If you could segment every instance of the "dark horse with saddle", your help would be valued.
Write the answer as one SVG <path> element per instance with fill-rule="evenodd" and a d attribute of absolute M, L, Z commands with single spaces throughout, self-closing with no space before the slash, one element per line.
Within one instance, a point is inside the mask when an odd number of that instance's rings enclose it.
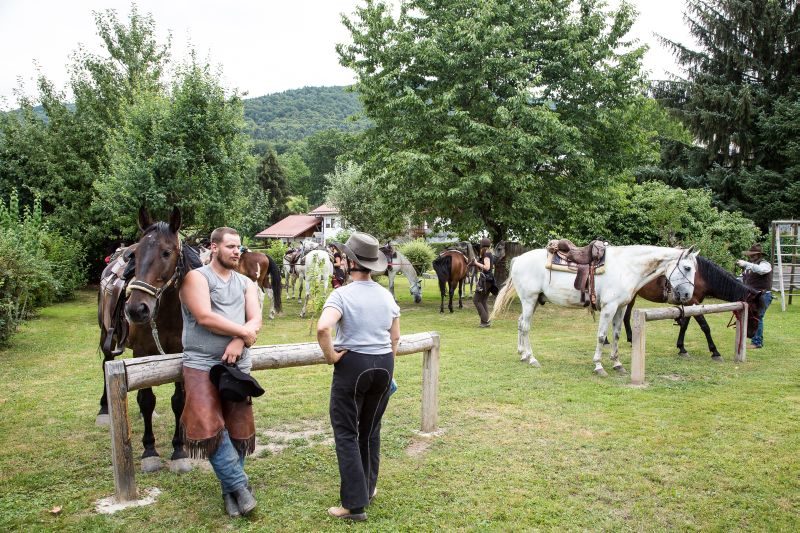
<path fill-rule="evenodd" d="M 181 336 L 183 327 L 179 289 L 186 273 L 202 265 L 197 250 L 182 241 L 178 234 L 181 224 L 180 209 L 174 208 L 168 222 L 154 222 L 145 208 L 139 210 L 139 226 L 142 232 L 142 238 L 135 244 L 115 255 L 103 273 L 98 298 L 98 319 L 100 327 L 100 347 L 103 354 L 103 369 L 105 374 L 105 362 L 112 360 L 128 347 L 132 349 L 134 357 L 168 353 L 181 353 L 183 349 Z M 161 460 L 156 450 L 152 424 L 156 398 L 151 388 L 138 390 L 137 399 L 144 423 L 142 471 L 154 471 L 161 468 Z M 172 440 L 173 450 L 170 467 L 174 471 L 183 472 L 192 469 L 184 445 L 184 437 L 179 430 L 179 422 L 184 406 L 184 390 L 181 382 L 176 382 L 171 404 L 176 424 Z M 107 396 L 105 388 L 100 403 L 99 424 L 108 423 L 108 409 Z"/>

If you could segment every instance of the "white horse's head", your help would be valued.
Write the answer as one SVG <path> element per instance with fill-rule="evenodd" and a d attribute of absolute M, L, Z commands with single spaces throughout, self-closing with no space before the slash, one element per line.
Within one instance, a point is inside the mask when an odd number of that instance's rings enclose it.
<path fill-rule="evenodd" d="M 686 303 L 690 301 L 693 295 L 695 275 L 697 270 L 697 256 L 700 252 L 691 247 L 686 250 L 681 250 L 678 258 L 669 264 L 666 273 L 667 278 L 672 290 L 674 300 L 680 303 Z"/>

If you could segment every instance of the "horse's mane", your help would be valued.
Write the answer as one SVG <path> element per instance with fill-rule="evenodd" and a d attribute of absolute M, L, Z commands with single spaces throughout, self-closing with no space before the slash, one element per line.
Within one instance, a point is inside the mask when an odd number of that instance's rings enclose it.
<path fill-rule="evenodd" d="M 709 295 L 726 301 L 738 301 L 743 300 L 745 295 L 755 291 L 748 287 L 738 280 L 729 272 L 709 259 L 697 255 L 698 271 L 705 281 L 709 291 Z"/>

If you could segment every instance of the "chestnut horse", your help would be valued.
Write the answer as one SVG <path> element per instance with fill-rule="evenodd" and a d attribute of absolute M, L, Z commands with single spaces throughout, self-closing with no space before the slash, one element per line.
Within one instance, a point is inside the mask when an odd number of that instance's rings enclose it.
<path fill-rule="evenodd" d="M 105 374 L 105 362 L 110 360 L 126 346 L 132 349 L 134 358 L 161 353 L 181 353 L 183 348 L 181 339 L 183 323 L 178 289 L 186 273 L 201 264 L 197 252 L 180 240 L 178 233 L 181 223 L 181 212 L 176 206 L 172 212 L 169 222 L 154 222 L 145 208 L 139 210 L 139 225 L 143 234 L 135 248 L 135 270 L 134 277 L 127 286 L 128 297 L 123 307 L 128 326 L 126 345 L 112 351 L 105 341 L 109 333 L 100 320 L 101 336 L 101 349 L 104 355 L 103 368 Z M 153 414 L 156 404 L 156 398 L 151 388 L 138 390 L 137 401 L 143 418 L 144 430 L 142 441 L 144 448 L 141 465 L 142 471 L 151 472 L 161 469 L 161 458 L 156 450 L 152 424 Z M 171 402 L 176 424 L 172 440 L 173 450 L 170 469 L 177 472 L 189 471 L 191 466 L 184 448 L 183 436 L 178 428 L 185 400 L 182 382 L 176 382 Z M 98 419 L 100 425 L 108 420 L 107 392 L 104 387 Z"/>
<path fill-rule="evenodd" d="M 695 278 L 695 286 L 690 305 L 701 304 L 706 296 L 731 302 L 742 301 L 748 304 L 747 338 L 752 338 L 758 326 L 759 318 L 763 309 L 763 292 L 748 287 L 739 281 L 730 273 L 712 261 L 702 256 L 697 256 L 698 267 Z M 637 296 L 653 302 L 662 303 L 676 303 L 667 287 L 666 278 L 662 276 L 642 287 L 628 305 L 624 317 L 624 324 L 628 342 L 632 340 L 630 321 L 631 312 Z M 723 359 L 713 341 L 709 325 L 702 314 L 694 317 L 706 337 L 712 360 L 719 362 Z M 677 347 L 681 356 L 689 355 L 684 346 L 684 339 L 691 317 L 684 317 L 676 321 L 681 325 L 677 341 Z"/>
<path fill-rule="evenodd" d="M 271 305 L 269 316 L 270 320 L 274 318 L 276 313 L 282 313 L 281 292 L 281 275 L 279 267 L 272 258 L 265 254 L 260 252 L 255 252 L 247 250 L 241 254 L 237 270 L 255 282 L 259 290 L 259 302 L 263 310 L 263 300 L 265 292 L 270 295 Z M 271 293 L 267 292 L 271 289 Z"/>
<path fill-rule="evenodd" d="M 458 287 L 458 300 L 459 308 L 463 308 L 462 298 L 464 281 L 467 276 L 468 270 L 468 261 L 464 253 L 457 250 L 446 250 L 439 255 L 433 262 L 433 266 L 438 278 L 441 296 L 440 313 L 444 313 L 445 284 L 448 284 L 449 300 L 448 308 L 451 314 L 454 312 L 453 305 L 453 297 L 456 286 Z"/>

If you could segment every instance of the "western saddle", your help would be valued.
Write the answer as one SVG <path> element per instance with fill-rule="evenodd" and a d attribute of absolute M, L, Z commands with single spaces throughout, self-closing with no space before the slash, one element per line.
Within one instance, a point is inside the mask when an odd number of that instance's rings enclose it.
<path fill-rule="evenodd" d="M 571 270 L 576 270 L 576 276 L 574 288 L 581 292 L 581 303 L 586 307 L 590 305 L 594 311 L 596 308 L 595 277 L 597 269 L 604 265 L 605 257 L 605 251 L 607 243 L 601 240 L 593 240 L 588 245 L 581 247 L 577 246 L 567 239 L 556 239 L 549 242 L 546 250 L 555 257 L 551 264 L 556 264 L 556 256 Z M 589 299 L 585 298 L 589 294 Z"/>
<path fill-rule="evenodd" d="M 128 323 L 124 315 L 124 307 L 126 299 L 126 289 L 135 272 L 135 262 L 134 255 L 137 245 L 135 244 L 126 248 L 120 249 L 113 255 L 108 265 L 101 275 L 98 314 L 99 323 L 106 333 L 101 349 L 105 355 L 117 356 L 124 352 L 128 334 Z"/>

